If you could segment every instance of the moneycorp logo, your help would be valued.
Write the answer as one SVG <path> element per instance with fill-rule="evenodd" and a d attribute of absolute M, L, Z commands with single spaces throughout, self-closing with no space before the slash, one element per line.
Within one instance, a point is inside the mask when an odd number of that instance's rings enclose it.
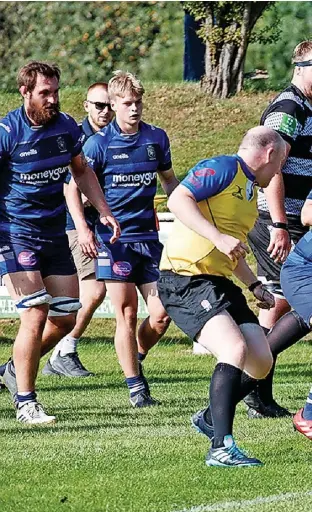
<path fill-rule="evenodd" d="M 43 171 L 35 173 L 21 173 L 21 181 L 27 182 L 34 181 L 50 180 L 54 181 L 58 181 L 63 174 L 68 172 L 68 167 L 59 167 L 54 169 L 50 169 Z"/>
<path fill-rule="evenodd" d="M 157 172 L 145 172 L 147 173 L 124 174 L 113 175 L 113 186 L 137 186 L 137 187 L 142 185 L 147 186 L 151 185 L 153 181 L 157 178 Z"/>

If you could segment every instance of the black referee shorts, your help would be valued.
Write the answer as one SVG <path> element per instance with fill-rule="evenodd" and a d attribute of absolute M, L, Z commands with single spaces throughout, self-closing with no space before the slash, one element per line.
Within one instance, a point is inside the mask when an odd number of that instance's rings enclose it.
<path fill-rule="evenodd" d="M 269 213 L 260 211 L 259 216 L 252 231 L 248 234 L 248 242 L 257 262 L 257 274 L 259 278 L 266 286 L 269 291 L 279 298 L 284 298 L 280 283 L 280 275 L 282 264 L 274 262 L 267 251 L 267 249 L 270 243 L 270 226 L 272 226 L 272 221 Z M 298 240 L 309 230 L 302 225 L 299 217 L 295 216 L 287 216 L 290 237 L 293 244 L 297 244 Z"/>
<path fill-rule="evenodd" d="M 231 315 L 235 322 L 239 325 L 246 323 L 254 323 L 258 324 L 258 319 L 248 306 L 241 289 L 230 280 L 224 277 L 204 274 L 189 277 L 180 275 L 170 271 L 161 271 L 158 285 L 159 297 L 167 313 L 181 330 L 191 338 L 196 341 L 196 337 L 208 320 L 225 310 Z"/>

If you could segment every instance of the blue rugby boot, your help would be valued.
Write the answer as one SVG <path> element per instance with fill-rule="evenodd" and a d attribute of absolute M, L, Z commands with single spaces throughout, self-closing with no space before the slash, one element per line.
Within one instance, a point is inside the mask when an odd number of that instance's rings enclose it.
<path fill-rule="evenodd" d="M 191 425 L 195 428 L 197 432 L 202 434 L 208 437 L 210 441 L 212 441 L 214 437 L 214 430 L 213 425 L 210 425 L 206 420 L 204 414 L 207 409 L 203 409 L 194 414 L 191 418 Z"/>
<path fill-rule="evenodd" d="M 261 466 L 264 464 L 259 460 L 252 457 L 248 457 L 243 451 L 238 448 L 232 436 L 228 435 L 224 437 L 224 446 L 216 448 L 210 448 L 210 449 L 206 457 L 206 465 L 210 466 L 225 467 L 244 467 Z"/>

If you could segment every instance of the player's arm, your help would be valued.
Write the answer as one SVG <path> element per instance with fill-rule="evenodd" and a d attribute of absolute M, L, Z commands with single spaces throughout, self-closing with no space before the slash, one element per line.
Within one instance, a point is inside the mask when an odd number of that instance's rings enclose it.
<path fill-rule="evenodd" d="M 231 236 L 222 233 L 203 216 L 198 206 L 197 201 L 193 193 L 187 188 L 180 183 L 175 189 L 170 196 L 168 202 L 168 207 L 175 216 L 185 225 L 200 235 L 210 240 L 216 247 L 219 250 L 226 255 L 232 260 L 245 256 L 249 249 L 246 244 Z"/>
<path fill-rule="evenodd" d="M 249 266 L 244 258 L 239 258 L 235 269 L 233 273 L 240 281 L 248 287 L 253 294 L 259 301 L 257 304 L 259 308 L 265 309 L 269 309 L 275 306 L 275 301 L 274 297 L 271 293 L 267 291 L 261 282 L 257 280 L 257 278 Z"/>
<path fill-rule="evenodd" d="M 271 218 L 273 223 L 282 223 L 287 225 L 287 219 L 285 209 L 285 193 L 282 173 L 277 173 L 272 179 L 268 187 L 264 188 L 264 192 L 267 202 Z M 270 254 L 272 259 L 276 262 L 284 262 L 291 248 L 291 243 L 288 230 L 274 227 L 271 232 L 270 237 L 270 243 L 267 250 Z M 288 156 L 291 147 L 289 143 L 285 141 L 286 147 L 286 156 L 285 161 Z"/>
<path fill-rule="evenodd" d="M 173 191 L 178 185 L 179 181 L 175 175 L 174 171 L 171 167 L 169 170 L 158 172 L 159 179 L 162 187 L 166 195 L 169 197 Z"/>
<path fill-rule="evenodd" d="M 70 166 L 71 168 L 72 175 L 78 187 L 91 203 L 99 212 L 101 223 L 112 228 L 113 232 L 110 242 L 113 243 L 118 239 L 121 233 L 119 223 L 112 214 L 105 198 L 95 173 L 88 164 L 83 152 L 80 153 L 80 154 L 72 158 Z"/>
<path fill-rule="evenodd" d="M 78 236 L 78 242 L 83 253 L 91 258 L 96 258 L 98 253 L 97 249 L 99 245 L 93 232 L 89 228 L 85 219 L 84 210 L 81 193 L 74 179 L 71 179 L 69 183 L 64 185 L 64 193 L 68 208 L 76 228 Z"/>
<path fill-rule="evenodd" d="M 158 174 L 161 185 L 168 198 L 177 186 L 178 186 L 179 182 L 173 170 L 172 165 L 171 155 L 170 142 L 168 137 L 165 131 L 161 131 L 162 136 L 160 144 L 159 162 L 158 169 Z"/>

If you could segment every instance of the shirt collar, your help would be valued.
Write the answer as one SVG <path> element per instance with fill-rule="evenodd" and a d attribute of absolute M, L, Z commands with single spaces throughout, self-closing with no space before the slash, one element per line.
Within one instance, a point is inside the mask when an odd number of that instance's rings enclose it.
<path fill-rule="evenodd" d="M 254 174 L 251 173 L 247 165 L 241 157 L 236 154 L 234 155 L 238 162 L 239 162 L 242 169 L 244 173 L 249 180 L 253 182 L 255 181 L 255 177 Z"/>
<path fill-rule="evenodd" d="M 139 122 L 138 132 L 137 132 L 133 134 L 126 134 L 122 132 L 116 120 L 116 118 L 114 118 L 114 119 L 111 123 L 116 131 L 121 135 L 129 138 L 137 136 L 141 129 L 141 125 L 142 121 Z"/>
<path fill-rule="evenodd" d="M 86 117 L 82 122 L 82 129 L 87 138 L 91 136 L 97 132 L 92 128 L 92 127 L 88 119 L 88 117 Z"/>

